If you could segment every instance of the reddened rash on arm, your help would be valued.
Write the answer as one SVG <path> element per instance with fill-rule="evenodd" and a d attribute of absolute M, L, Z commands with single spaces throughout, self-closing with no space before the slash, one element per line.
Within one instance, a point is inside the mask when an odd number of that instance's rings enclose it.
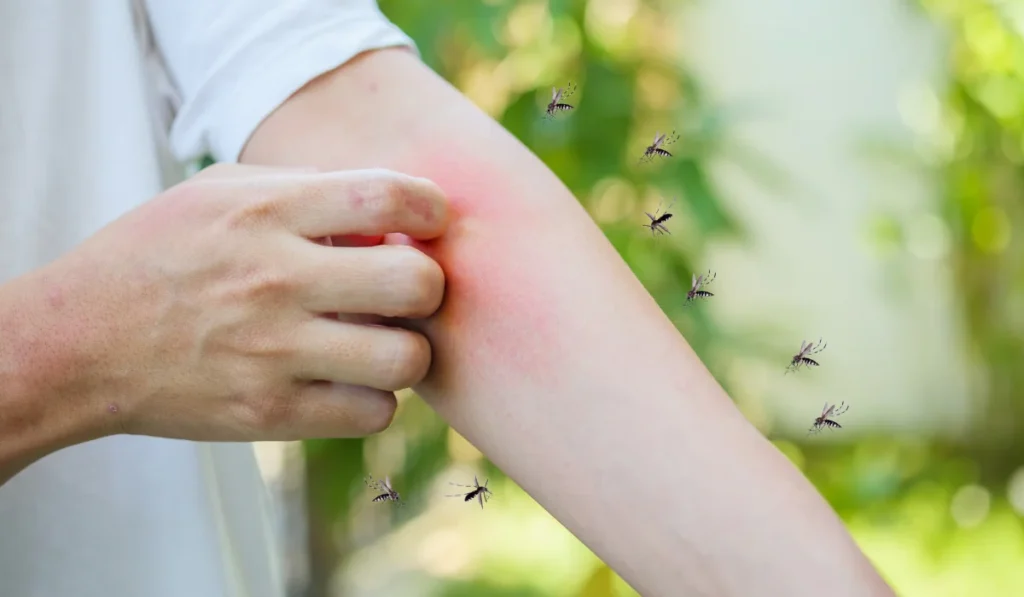
<path fill-rule="evenodd" d="M 434 180 L 449 196 L 452 220 L 444 236 L 426 243 L 411 243 L 438 260 L 446 275 L 446 296 L 437 315 L 419 324 L 434 346 L 432 372 L 415 388 L 443 417 L 639 591 L 648 596 L 707 595 L 734 597 L 753 595 L 817 596 L 825 585 L 834 597 L 893 595 L 849 537 L 838 518 L 808 482 L 739 412 L 571 193 L 527 148 L 406 51 L 385 50 L 365 55 L 307 85 L 260 125 L 241 157 L 246 162 L 266 164 L 309 164 L 324 169 L 384 167 Z"/>

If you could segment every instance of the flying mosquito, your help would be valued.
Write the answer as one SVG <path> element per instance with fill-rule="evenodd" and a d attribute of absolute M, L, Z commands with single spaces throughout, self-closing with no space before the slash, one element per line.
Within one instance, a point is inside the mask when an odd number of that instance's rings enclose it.
<path fill-rule="evenodd" d="M 709 271 L 708 274 L 699 276 L 695 274 L 692 277 L 692 281 L 691 288 L 687 294 L 686 302 L 689 303 L 697 299 L 711 297 L 715 295 L 702 289 L 714 280 L 716 274 Z"/>
<path fill-rule="evenodd" d="M 680 138 L 673 130 L 672 133 L 666 134 L 660 133 L 656 133 L 652 144 L 647 147 L 640 159 L 640 163 L 653 160 L 655 156 L 672 157 L 672 154 L 662 147 L 670 145 Z"/>
<path fill-rule="evenodd" d="M 472 488 L 471 492 L 446 495 L 446 497 L 464 497 L 464 501 L 468 502 L 476 498 L 483 509 L 484 502 L 490 499 L 491 493 L 487 486 L 489 480 L 485 480 L 485 484 L 481 486 L 476 476 L 474 476 L 474 485 L 472 486 L 449 483 L 451 485 L 462 487 Z"/>
<path fill-rule="evenodd" d="M 364 480 L 365 484 L 370 488 L 381 493 L 372 499 L 371 502 L 377 502 L 394 501 L 398 506 L 402 504 L 401 498 L 398 492 L 391 487 L 389 477 L 386 477 L 383 482 L 373 479 L 369 474 Z"/>
<path fill-rule="evenodd" d="M 574 110 L 574 106 L 562 101 L 572 95 L 576 89 L 575 85 L 570 81 L 566 88 L 552 88 L 552 98 L 546 108 L 545 114 L 547 119 L 553 118 L 557 112 Z"/>
<path fill-rule="evenodd" d="M 793 356 L 790 364 L 787 368 L 787 373 L 791 371 L 796 372 L 801 365 L 817 367 L 820 363 L 808 356 L 822 352 L 827 344 L 823 343 L 820 337 L 818 343 L 802 341 L 801 347 L 799 353 Z"/>
<path fill-rule="evenodd" d="M 844 402 L 839 405 L 839 410 L 834 404 L 830 406 L 826 402 L 821 415 L 816 418 L 812 426 L 807 434 L 818 433 L 825 427 L 838 428 L 842 426 L 832 419 L 839 416 L 848 410 L 849 406 L 843 407 Z"/>
<path fill-rule="evenodd" d="M 665 222 L 674 216 L 667 209 L 661 215 L 657 215 L 661 210 L 662 200 L 659 204 L 658 210 L 656 210 L 655 215 L 645 212 L 645 213 L 652 223 L 643 225 L 651 230 L 652 235 L 659 234 L 671 234 L 665 225 Z M 674 203 L 674 202 L 669 205 L 670 209 Z"/>

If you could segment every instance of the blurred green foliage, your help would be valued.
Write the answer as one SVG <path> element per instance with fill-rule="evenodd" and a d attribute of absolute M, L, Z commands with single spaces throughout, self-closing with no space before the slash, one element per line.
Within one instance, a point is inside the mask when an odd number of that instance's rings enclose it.
<path fill-rule="evenodd" d="M 1024 432 L 1024 402 L 1019 398 L 1024 382 L 1024 247 L 1021 236 L 1012 234 L 1024 221 L 1024 98 L 1024 7 L 1021 3 L 986 0 L 926 0 L 922 3 L 946 25 L 954 38 L 950 60 L 955 79 L 947 95 L 943 124 L 952 141 L 944 166 L 947 191 L 943 208 L 959 250 L 955 253 L 954 264 L 957 281 L 977 360 L 986 365 L 988 416 L 978 422 L 987 441 L 1000 443 L 999 450 L 1012 441 Z"/>
<path fill-rule="evenodd" d="M 1024 585 L 1024 524 L 1010 502 L 1024 503 L 1020 390 L 1024 377 L 1024 279 L 1019 237 L 1024 186 L 1024 21 L 1019 3 L 978 0 L 920 0 L 920 5 L 950 32 L 950 87 L 944 98 L 944 133 L 948 148 L 939 166 L 946 188 L 943 213 L 952 232 L 958 293 L 979 370 L 978 396 L 987 399 L 987 414 L 972 435 L 959 440 L 883 435 L 848 444 L 777 440 L 775 444 L 811 479 L 845 520 L 857 540 L 901 596 L 1021 595 Z M 493 116 L 545 162 L 575 194 L 714 374 L 724 382 L 715 354 L 724 342 L 734 352 L 735 341 L 724 337 L 703 309 L 681 309 L 692 272 L 699 271 L 703 246 L 714 236 L 742 236 L 708 175 L 708 161 L 720 156 L 731 115 L 709 101 L 681 61 L 672 19 L 678 11 L 673 2 L 600 0 L 380 2 L 383 12 L 416 40 L 424 61 Z M 331 581 L 338 569 L 366 567 L 364 556 L 401 561 L 380 574 L 415 577 L 421 594 L 609 597 L 636 594 L 415 397 L 403 393 L 396 422 L 386 433 L 365 439 L 306 442 L 306 487 L 312 579 L 298 594 L 319 597 L 347 594 Z M 452 473 L 489 477 L 496 494 L 485 510 L 460 509 L 458 523 L 437 514 L 418 516 L 449 479 L 470 482 Z M 360 479 L 368 472 L 381 479 L 387 473 L 412 504 L 405 508 L 365 508 L 368 494 Z M 674 159 L 639 167 L 636 160 L 656 131 L 680 131 Z M 571 80 L 579 86 L 570 102 L 580 108 L 546 123 L 541 116 L 552 89 Z M 654 239 L 641 225 L 662 200 L 674 203 L 673 236 Z M 898 224 L 889 223 L 875 232 L 897 245 L 903 236 Z M 744 155 L 744 167 L 777 176 L 758 156 Z M 381 580 L 384 593 L 406 594 Z"/>
<path fill-rule="evenodd" d="M 952 291 L 968 337 L 973 379 L 970 391 L 982 415 L 973 420 L 969 433 L 954 439 L 881 435 L 850 444 L 821 445 L 776 443 L 797 463 L 847 522 L 856 539 L 900 595 L 937 597 L 1024 595 L 1024 467 L 1024 436 L 1021 432 L 1024 412 L 1024 273 L 1019 231 L 1024 220 L 1024 45 L 1024 2 L 993 0 L 913 0 L 946 33 L 948 42 L 947 89 L 938 90 L 939 115 L 918 154 L 890 153 L 887 157 L 930 167 L 943 186 L 940 209 L 953 242 L 948 260 L 954 274 Z M 903 223 L 887 217 L 875 223 L 874 237 L 891 251 L 906 251 L 908 235 Z"/>

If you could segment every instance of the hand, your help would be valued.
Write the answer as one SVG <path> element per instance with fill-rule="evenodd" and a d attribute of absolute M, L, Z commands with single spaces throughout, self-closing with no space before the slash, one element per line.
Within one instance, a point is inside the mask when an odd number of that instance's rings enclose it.
<path fill-rule="evenodd" d="M 440 189 L 433 182 L 384 170 L 314 173 L 216 164 L 115 221 L 49 267 L 47 293 L 67 305 L 68 321 L 62 321 L 74 355 L 71 377 L 59 400 L 90 401 L 90 408 L 105 410 L 100 434 L 129 433 L 208 441 L 241 441 L 360 436 L 387 428 L 397 406 L 393 390 L 412 386 L 425 376 L 431 361 L 430 345 L 422 335 L 405 329 L 355 323 L 362 316 L 423 318 L 435 313 L 442 300 L 445 280 L 440 266 L 415 248 L 404 246 L 334 246 L 313 240 L 348 235 L 375 237 L 399 232 L 421 241 L 439 237 L 447 225 L 447 203 Z M 345 322 L 332 316 L 337 313 L 354 315 Z"/>

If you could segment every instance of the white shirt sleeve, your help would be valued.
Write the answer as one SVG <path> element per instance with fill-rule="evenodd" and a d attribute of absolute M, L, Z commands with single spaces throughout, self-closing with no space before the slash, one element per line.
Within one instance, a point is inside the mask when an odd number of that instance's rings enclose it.
<path fill-rule="evenodd" d="M 274 110 L 309 81 L 341 65 L 363 51 L 394 46 L 407 46 L 416 51 L 415 43 L 381 13 L 375 0 L 143 0 L 153 43 L 160 56 L 150 62 L 165 71 L 159 73 L 166 106 L 170 107 L 169 145 L 175 157 L 185 162 L 209 153 L 219 161 L 234 162 L 256 127 Z"/>

